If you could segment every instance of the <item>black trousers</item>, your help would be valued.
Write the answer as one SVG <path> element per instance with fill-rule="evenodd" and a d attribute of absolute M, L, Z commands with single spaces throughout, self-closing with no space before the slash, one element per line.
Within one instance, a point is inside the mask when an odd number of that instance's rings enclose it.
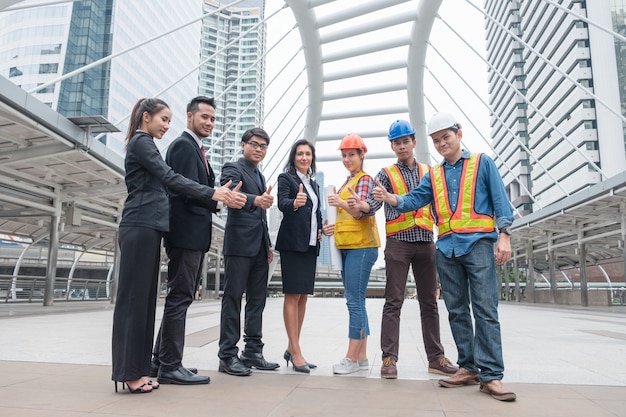
<path fill-rule="evenodd" d="M 120 227 L 119 232 L 120 258 L 120 268 L 116 301 L 114 310 L 112 340 L 112 380 L 119 381 L 131 381 L 149 375 L 154 330 L 160 255 L 161 231 L 140 227 Z"/>
<path fill-rule="evenodd" d="M 193 301 L 199 280 L 202 267 L 203 252 L 179 248 L 167 248 L 167 254 L 169 258 L 168 269 L 168 293 L 166 297 L 162 322 L 153 351 L 154 360 L 160 363 L 161 367 L 166 370 L 175 370 L 182 366 L 182 359 L 184 350 L 186 317 L 188 308 Z"/>
<path fill-rule="evenodd" d="M 258 254 L 253 257 L 231 256 L 225 256 L 225 271 L 224 292 L 222 300 L 219 350 L 218 355 L 221 360 L 238 355 L 238 344 L 241 332 L 240 319 L 243 292 L 246 292 L 244 335 L 245 351 L 249 353 L 262 353 L 263 345 L 262 340 L 262 318 L 267 296 L 268 262 L 268 248 L 263 244 Z"/>

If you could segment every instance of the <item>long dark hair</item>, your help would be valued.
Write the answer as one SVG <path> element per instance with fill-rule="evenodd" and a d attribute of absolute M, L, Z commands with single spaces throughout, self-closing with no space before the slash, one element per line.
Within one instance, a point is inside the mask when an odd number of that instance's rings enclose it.
<path fill-rule="evenodd" d="M 285 173 L 295 174 L 297 170 L 295 166 L 295 160 L 297 148 L 302 145 L 306 145 L 310 147 L 312 154 L 312 161 L 308 171 L 308 175 L 311 176 L 316 173 L 316 159 L 315 148 L 311 142 L 306 139 L 298 139 L 292 146 L 289 155 L 288 160 L 284 168 Z"/>
<path fill-rule="evenodd" d="M 145 111 L 151 116 L 165 108 L 169 108 L 168 104 L 159 98 L 140 98 L 133 108 L 127 134 L 125 140 L 126 145 L 127 147 L 129 142 L 141 125 L 143 115 Z"/>

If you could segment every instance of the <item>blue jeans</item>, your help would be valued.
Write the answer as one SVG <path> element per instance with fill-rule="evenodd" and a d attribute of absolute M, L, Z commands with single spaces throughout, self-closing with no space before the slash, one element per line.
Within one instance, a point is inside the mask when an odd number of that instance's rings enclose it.
<path fill-rule="evenodd" d="M 378 248 L 363 248 L 361 249 L 347 249 L 341 250 L 342 258 L 342 280 L 344 287 L 346 302 L 349 313 L 349 330 L 348 337 L 351 339 L 361 340 L 370 335 L 369 325 L 365 303 L 366 299 L 366 292 L 371 270 L 378 256 Z"/>
<path fill-rule="evenodd" d="M 500 328 L 497 309 L 498 305 L 498 286 L 495 267 L 494 245 L 491 239 L 483 239 L 476 242 L 470 253 L 459 257 L 447 258 L 441 251 L 437 250 L 436 261 L 444 300 L 449 313 L 449 321 L 458 352 L 458 365 L 474 373 L 478 373 L 481 381 L 502 380 L 504 369 Z M 475 325 L 474 329 L 470 312 L 470 299 Z"/>

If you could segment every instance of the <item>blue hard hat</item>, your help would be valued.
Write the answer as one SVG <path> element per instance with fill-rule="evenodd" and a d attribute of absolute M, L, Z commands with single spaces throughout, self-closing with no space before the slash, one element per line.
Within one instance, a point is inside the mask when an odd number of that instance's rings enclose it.
<path fill-rule="evenodd" d="M 402 120 L 397 120 L 392 123 L 389 129 L 388 138 L 391 141 L 397 138 L 411 135 L 416 133 L 415 131 L 408 121 Z"/>

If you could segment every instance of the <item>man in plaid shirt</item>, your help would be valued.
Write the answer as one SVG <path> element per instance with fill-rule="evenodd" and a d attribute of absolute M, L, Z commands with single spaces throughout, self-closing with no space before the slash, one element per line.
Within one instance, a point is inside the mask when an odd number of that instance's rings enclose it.
<path fill-rule="evenodd" d="M 435 261 L 435 245 L 433 241 L 433 220 L 429 212 L 429 206 L 409 213 L 401 213 L 385 202 L 384 207 L 386 223 L 386 244 L 384 252 L 386 267 L 385 305 L 383 310 L 381 334 L 381 344 L 383 363 L 381 369 L 381 377 L 387 379 L 397 379 L 397 367 L 399 344 L 400 313 L 405 297 L 406 285 L 409 267 L 413 270 L 420 309 L 423 340 L 428 362 L 428 372 L 445 375 L 453 375 L 458 369 L 445 356 L 443 347 L 440 341 L 440 328 L 437 301 L 437 281 Z M 404 195 L 417 186 L 421 178 L 428 171 L 428 166 L 417 162 L 414 155 L 414 149 L 416 144 L 415 131 L 407 121 L 397 120 L 390 127 L 388 137 L 391 147 L 398 159 L 397 163 L 380 171 L 376 178 L 388 192 L 400 195 Z M 370 192 L 365 202 L 361 202 L 361 211 L 372 216 L 384 203 L 376 201 Z"/>

